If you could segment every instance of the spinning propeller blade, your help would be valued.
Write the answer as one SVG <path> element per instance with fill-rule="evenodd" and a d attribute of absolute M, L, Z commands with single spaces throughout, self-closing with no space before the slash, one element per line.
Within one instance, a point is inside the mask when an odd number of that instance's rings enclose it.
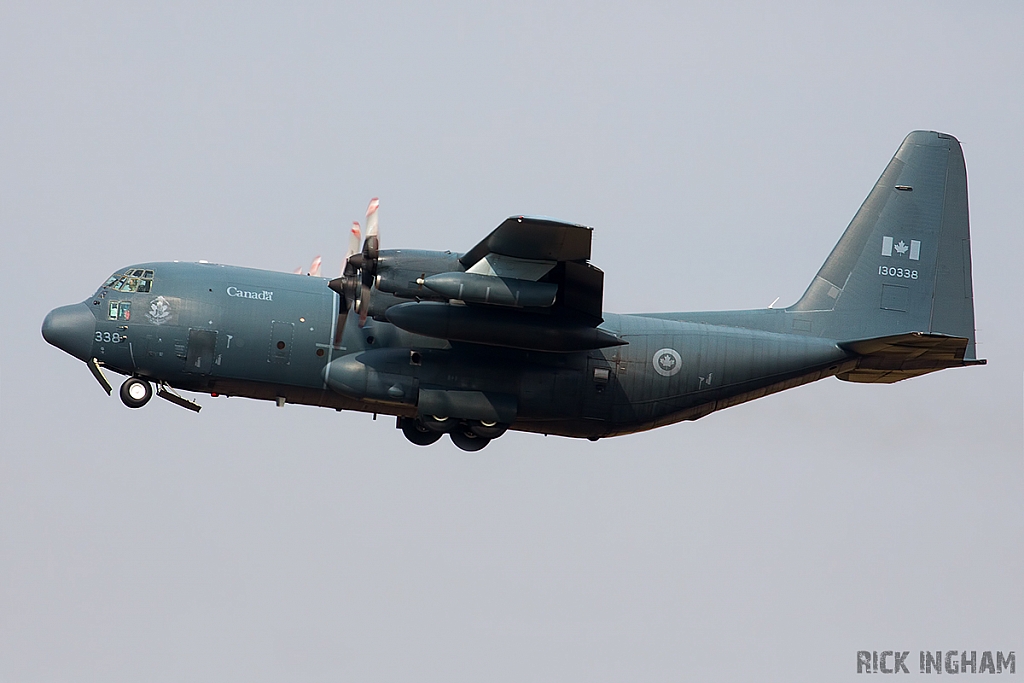
<path fill-rule="evenodd" d="M 343 262 L 342 275 L 345 275 L 345 269 L 351 257 L 359 251 L 359 248 L 361 239 L 360 224 L 356 221 L 354 221 L 351 227 L 348 248 Z"/>
<path fill-rule="evenodd" d="M 359 323 L 360 327 L 364 326 L 367 319 L 379 252 L 379 237 L 378 218 L 379 198 L 373 198 L 369 203 L 366 213 L 367 229 L 362 251 L 361 276 L 361 282 L 362 286 L 359 298 Z"/>
<path fill-rule="evenodd" d="M 376 274 L 379 251 L 379 230 L 377 213 L 379 206 L 379 198 L 372 198 L 366 212 L 366 236 L 360 249 L 360 227 L 358 222 L 354 222 L 350 231 L 349 243 L 341 275 L 330 281 L 329 287 L 340 295 L 342 308 L 346 315 L 350 306 L 359 313 L 359 325 L 364 326 L 368 316 L 370 300 Z"/>

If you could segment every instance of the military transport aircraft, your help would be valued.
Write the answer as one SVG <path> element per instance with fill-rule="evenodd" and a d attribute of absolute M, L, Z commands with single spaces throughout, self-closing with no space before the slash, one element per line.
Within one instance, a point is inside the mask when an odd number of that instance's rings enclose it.
<path fill-rule="evenodd" d="M 355 225 L 342 276 L 331 279 L 204 263 L 163 262 L 132 265 L 112 275 L 86 302 L 54 309 L 44 320 L 41 334 L 50 343 L 84 362 L 109 395 L 112 389 L 101 368 L 127 376 L 119 395 L 126 406 L 139 409 L 155 395 L 198 412 L 199 406 L 176 390 L 244 397 L 393 415 L 411 443 L 428 446 L 447 434 L 458 448 L 474 452 L 509 429 L 592 439 L 627 434 L 700 417 L 721 409 L 830 376 L 853 382 L 891 383 L 946 368 L 984 364 L 976 358 L 966 173 L 960 142 L 948 134 L 918 131 L 908 135 L 802 297 L 789 308 L 697 313 L 613 314 L 602 311 L 603 272 L 590 264 L 592 228 L 544 218 L 511 216 L 468 252 L 380 250 L 376 199 L 370 204 L 364 243 Z"/>

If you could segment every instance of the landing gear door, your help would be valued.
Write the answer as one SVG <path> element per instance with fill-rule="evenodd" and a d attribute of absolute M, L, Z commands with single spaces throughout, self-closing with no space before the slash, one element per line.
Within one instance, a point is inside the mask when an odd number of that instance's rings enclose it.
<path fill-rule="evenodd" d="M 210 374 L 212 370 L 217 337 L 217 332 L 212 330 L 190 329 L 184 371 L 190 373 L 206 375 Z"/>

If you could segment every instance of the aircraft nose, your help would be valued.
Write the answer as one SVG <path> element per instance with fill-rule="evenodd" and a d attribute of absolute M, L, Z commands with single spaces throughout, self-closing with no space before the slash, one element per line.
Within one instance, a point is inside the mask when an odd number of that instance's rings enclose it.
<path fill-rule="evenodd" d="M 86 304 L 81 303 L 53 309 L 45 318 L 42 325 L 42 336 L 47 342 L 56 347 L 83 361 L 88 361 L 91 356 L 96 324 L 96 320 L 92 312 Z"/>

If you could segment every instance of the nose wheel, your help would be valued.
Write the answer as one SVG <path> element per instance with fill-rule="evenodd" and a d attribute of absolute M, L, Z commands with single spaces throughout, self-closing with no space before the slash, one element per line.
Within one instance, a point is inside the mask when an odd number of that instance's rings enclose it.
<path fill-rule="evenodd" d="M 140 408 L 150 401 L 153 395 L 153 391 L 149 382 L 135 377 L 129 377 L 121 386 L 119 394 L 122 401 L 128 408 Z"/>

